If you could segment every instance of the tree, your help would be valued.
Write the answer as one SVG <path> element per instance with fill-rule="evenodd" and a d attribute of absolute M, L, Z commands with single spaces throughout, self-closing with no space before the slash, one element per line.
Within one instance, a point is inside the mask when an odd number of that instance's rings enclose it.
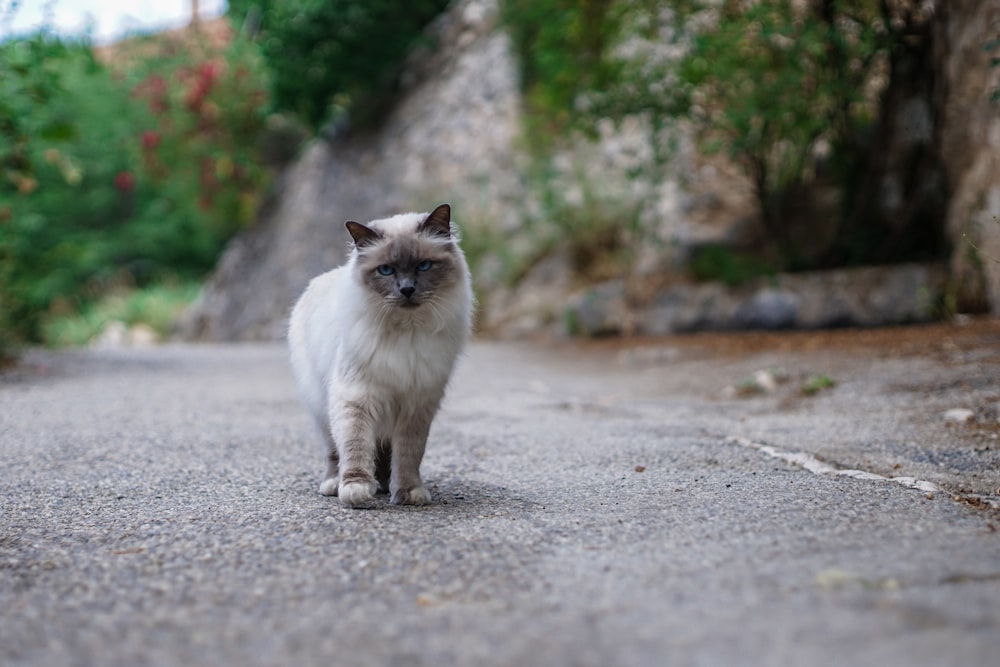
<path fill-rule="evenodd" d="M 273 102 L 276 108 L 293 112 L 316 130 L 333 117 L 349 113 L 352 121 L 363 123 L 385 111 L 387 98 L 391 96 L 398 68 L 408 51 L 420 40 L 423 28 L 448 5 L 446 0 L 230 0 L 229 16 L 238 27 L 255 32 L 272 75 Z"/>
<path fill-rule="evenodd" d="M 939 247 L 942 190 L 935 180 L 934 156 L 927 142 L 906 140 L 900 114 L 921 112 L 916 100 L 927 101 L 934 76 L 927 70 L 931 51 L 922 4 L 905 0 L 776 0 L 753 2 L 742 0 L 613 0 L 609 2 L 567 3 L 557 0 L 506 0 L 504 14 L 515 36 L 530 102 L 554 100 L 547 117 L 585 130 L 605 118 L 645 117 L 659 136 L 655 146 L 669 145 L 662 139 L 680 122 L 692 128 L 704 152 L 723 151 L 744 168 L 754 186 L 761 219 L 778 260 L 788 268 L 908 259 Z M 577 24 L 586 25 L 583 7 L 600 7 L 599 39 L 573 39 L 593 31 L 562 30 L 562 37 L 545 40 L 545 28 L 536 27 L 540 16 L 575 11 Z M 823 210 L 832 237 L 822 248 L 803 249 L 803 238 L 815 235 L 817 210 L 815 193 L 820 186 L 839 192 L 835 210 Z M 552 66 L 556 63 L 591 69 L 580 78 Z M 897 196 L 904 205 L 887 207 L 888 195 Z"/>

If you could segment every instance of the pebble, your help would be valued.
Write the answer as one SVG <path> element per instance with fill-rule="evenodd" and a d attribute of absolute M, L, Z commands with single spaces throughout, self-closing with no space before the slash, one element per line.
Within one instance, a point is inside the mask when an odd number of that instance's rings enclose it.
<path fill-rule="evenodd" d="M 966 423 L 972 420 L 974 413 L 972 410 L 964 408 L 954 408 L 948 410 L 943 413 L 943 417 L 946 422 L 953 423 Z"/>

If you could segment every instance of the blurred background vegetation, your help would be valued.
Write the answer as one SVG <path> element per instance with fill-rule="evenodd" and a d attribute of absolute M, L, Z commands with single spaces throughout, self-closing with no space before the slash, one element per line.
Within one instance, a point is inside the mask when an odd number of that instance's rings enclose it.
<path fill-rule="evenodd" d="M 45 337 L 55 319 L 78 316 L 106 296 L 152 285 L 167 301 L 191 294 L 190 282 L 199 280 L 212 267 L 227 238 L 252 222 L 269 177 L 255 154 L 268 109 L 267 75 L 256 47 L 241 39 L 226 39 L 224 46 L 199 33 L 138 37 L 103 50 L 100 59 L 89 40 L 67 41 L 45 31 L 34 35 L 6 39 L 0 45 L 0 355 L 9 354 L 19 343 L 56 342 Z"/>
<path fill-rule="evenodd" d="M 154 325 L 166 334 L 170 318 L 194 298 L 195 286 L 213 266 L 228 238 L 254 221 L 273 175 L 265 165 L 293 156 L 304 127 L 313 132 L 355 110 L 354 117 L 374 117 L 385 109 L 395 75 L 407 51 L 421 39 L 423 27 L 447 6 L 446 0 L 290 0 L 232 0 L 222 26 L 132 37 L 107 48 L 96 48 L 89 39 L 64 39 L 47 30 L 24 36 L 0 35 L 0 358 L 12 356 L 21 344 L 86 342 L 111 318 Z M 17 1 L 0 2 L 0 16 L 17 11 Z"/>
<path fill-rule="evenodd" d="M 353 126 L 375 123 L 390 105 L 405 53 L 423 40 L 423 28 L 449 4 L 443 0 L 230 0 L 223 34 L 194 29 L 130 38 L 110 48 L 96 49 L 87 39 L 65 40 L 47 31 L 25 36 L 0 35 L 0 358 L 22 344 L 79 342 L 111 316 L 169 327 L 169 313 L 186 304 L 230 237 L 254 221 L 272 177 L 265 152 L 279 135 L 287 159 L 303 136 L 347 122 Z M 672 132 L 680 122 L 693 131 L 703 152 L 722 152 L 744 167 L 752 182 L 770 246 L 751 258 L 732 257 L 728 251 L 695 259 L 695 269 L 705 278 L 922 258 L 942 252 L 939 201 L 915 202 L 923 217 L 903 226 L 880 218 L 871 192 L 865 191 L 890 120 L 894 87 L 912 86 L 922 73 L 904 67 L 924 25 L 882 0 L 748 1 L 724 0 L 500 0 L 500 15 L 518 54 L 525 101 L 526 145 L 542 158 L 556 149 L 561 136 L 594 136 L 599 122 L 640 116 L 657 131 L 656 155 L 669 161 Z M 798 252 L 804 191 L 831 183 L 844 191 L 833 242 L 809 257 Z M 16 11 L 16 2 L 0 2 L 0 14 Z"/>
<path fill-rule="evenodd" d="M 354 121 L 372 122 L 386 111 L 399 67 L 409 51 L 423 39 L 423 28 L 448 6 L 448 0 L 229 0 L 228 17 L 256 42 L 271 74 L 274 108 L 292 112 L 316 131 L 328 123 L 344 119 L 351 110 Z"/>
<path fill-rule="evenodd" d="M 641 118 L 653 127 L 654 149 L 661 162 L 669 161 L 678 127 L 692 133 L 702 154 L 724 153 L 749 175 L 768 245 L 743 258 L 728 249 L 710 248 L 695 264 L 729 275 L 783 270 L 803 270 L 943 257 L 943 187 L 920 146 L 900 159 L 913 163 L 904 197 L 917 193 L 911 209 L 888 220 L 872 187 L 895 165 L 887 163 L 903 131 L 897 120 L 902 106 L 920 95 L 919 86 L 932 86 L 930 22 L 918 3 L 901 0 L 769 0 L 762 2 L 722 0 L 504 0 L 500 9 L 519 55 L 530 145 L 550 153 L 554 143 L 573 132 L 594 136 L 601 121 Z M 817 210 L 815 203 L 824 188 L 843 192 L 836 211 Z M 833 228 L 830 241 L 817 251 L 806 241 L 824 226 Z"/>

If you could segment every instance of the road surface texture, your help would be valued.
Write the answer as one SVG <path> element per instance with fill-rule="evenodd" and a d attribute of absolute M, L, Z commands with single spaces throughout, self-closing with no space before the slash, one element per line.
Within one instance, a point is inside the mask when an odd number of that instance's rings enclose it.
<path fill-rule="evenodd" d="M 433 430 L 423 470 L 435 503 L 421 508 L 390 506 L 382 495 L 368 509 L 350 510 L 318 492 L 323 450 L 294 391 L 284 349 L 278 345 L 167 346 L 147 349 L 35 351 L 0 376 L 0 664 L 5 666 L 266 665 L 624 665 L 987 665 L 1000 657 L 1000 442 L 1000 322 L 976 319 L 968 324 L 860 332 L 688 336 L 640 342 L 575 344 L 476 343 L 464 358 Z"/>

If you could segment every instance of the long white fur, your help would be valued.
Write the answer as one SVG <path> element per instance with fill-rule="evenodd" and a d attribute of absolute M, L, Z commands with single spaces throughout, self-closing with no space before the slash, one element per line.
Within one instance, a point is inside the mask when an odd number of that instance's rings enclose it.
<path fill-rule="evenodd" d="M 332 420 L 331 401 L 362 400 L 372 408 L 381 429 L 375 433 L 375 438 L 389 438 L 399 410 L 405 409 L 405 397 L 413 393 L 442 395 L 457 358 L 470 337 L 474 302 L 468 268 L 460 249 L 456 254 L 465 275 L 446 292 L 434 296 L 434 300 L 415 309 L 403 309 L 386 304 L 381 297 L 362 285 L 355 270 L 359 252 L 353 248 L 346 264 L 313 279 L 293 310 L 289 327 L 289 340 L 292 369 L 304 400 L 319 428 L 335 438 L 341 425 Z M 409 213 L 367 223 L 386 237 L 414 232 L 427 213 Z M 332 493 L 328 479 L 321 487 L 321 492 Z M 340 498 L 346 505 L 352 499 Z"/>

